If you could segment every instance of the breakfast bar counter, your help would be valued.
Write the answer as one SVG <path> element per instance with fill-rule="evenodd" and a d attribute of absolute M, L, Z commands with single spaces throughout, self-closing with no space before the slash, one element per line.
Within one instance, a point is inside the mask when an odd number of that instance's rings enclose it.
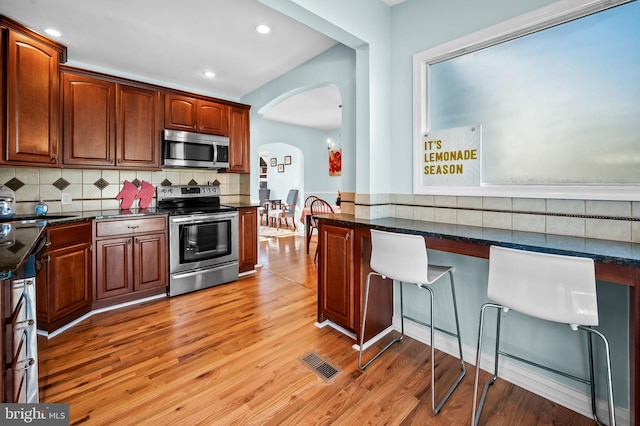
<path fill-rule="evenodd" d="M 347 214 L 317 215 L 320 227 L 319 240 L 321 254 L 325 245 L 334 248 L 342 234 L 336 233 L 332 238 L 331 233 L 341 229 L 349 230 L 351 234 L 344 234 L 346 244 L 355 249 L 351 262 L 354 269 L 355 287 L 351 293 L 356 300 L 360 298 L 359 282 L 366 278 L 370 253 L 369 229 L 422 235 L 429 249 L 487 259 L 492 245 L 531 251 L 592 258 L 595 263 L 595 270 L 597 279 L 629 287 L 629 352 L 631 424 L 640 425 L 640 244 L 634 243 L 527 232 L 396 218 L 360 219 Z M 331 318 L 331 308 L 327 311 L 322 287 L 328 285 L 327 274 L 334 274 L 322 266 L 322 262 L 335 262 L 334 258 L 321 257 L 319 269 L 319 321 Z M 359 314 L 359 303 L 353 303 L 352 328 L 346 327 L 359 336 L 358 318 Z M 384 329 L 384 323 L 378 329 Z"/>

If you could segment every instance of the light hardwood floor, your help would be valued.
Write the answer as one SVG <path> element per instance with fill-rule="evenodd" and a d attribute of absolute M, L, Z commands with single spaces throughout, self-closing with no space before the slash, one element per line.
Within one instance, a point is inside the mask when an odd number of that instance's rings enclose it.
<path fill-rule="evenodd" d="M 232 283 L 173 298 L 161 299 L 95 315 L 49 341 L 39 336 L 40 401 L 49 403 L 64 402 L 70 404 L 71 424 L 104 425 L 353 425 L 376 424 L 431 425 L 465 425 L 470 423 L 473 367 L 469 366 L 467 376 L 438 415 L 431 414 L 430 390 L 429 347 L 409 338 L 394 346 L 362 373 L 357 370 L 357 353 L 352 348 L 354 341 L 329 327 L 315 328 L 317 301 L 317 265 L 313 262 L 314 242 L 307 256 L 302 236 L 260 241 L 261 270 Z M 490 393 L 481 423 L 493 425 L 591 425 L 593 421 L 501 380 Z M 342 372 L 327 383 L 298 360 L 311 352 L 318 353 Z M 437 380 L 449 381 L 457 372 L 456 360 L 438 352 Z"/>

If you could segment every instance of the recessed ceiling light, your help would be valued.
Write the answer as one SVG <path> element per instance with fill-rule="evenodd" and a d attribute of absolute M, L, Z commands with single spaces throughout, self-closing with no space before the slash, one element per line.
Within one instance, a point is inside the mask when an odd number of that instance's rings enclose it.
<path fill-rule="evenodd" d="M 215 77 L 215 73 L 212 71 L 206 71 L 202 73 L 204 74 L 203 75 L 208 78 L 213 78 Z"/>
<path fill-rule="evenodd" d="M 47 28 L 46 30 L 45 28 L 45 33 L 47 33 L 49 35 L 56 37 L 61 37 L 62 35 L 62 33 L 57 30 L 51 28 Z"/>
<path fill-rule="evenodd" d="M 263 24 L 256 26 L 256 31 L 261 34 L 267 34 L 271 32 L 271 28 L 268 26 Z"/>

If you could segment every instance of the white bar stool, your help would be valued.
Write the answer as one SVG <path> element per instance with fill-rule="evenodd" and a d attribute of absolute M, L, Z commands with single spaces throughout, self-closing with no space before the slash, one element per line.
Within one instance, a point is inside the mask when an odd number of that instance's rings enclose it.
<path fill-rule="evenodd" d="M 371 234 L 372 250 L 370 264 L 372 271 L 367 275 L 364 305 L 363 310 L 358 365 L 359 369 L 363 371 L 381 354 L 393 344 L 400 341 L 404 336 L 404 318 L 408 318 L 413 321 L 430 327 L 431 349 L 431 403 L 433 412 L 437 414 L 466 373 L 466 369 L 463 360 L 453 276 L 454 267 L 446 266 L 430 265 L 428 261 L 427 250 L 424 238 L 419 235 L 404 234 L 381 231 L 372 229 Z M 363 365 L 364 340 L 370 285 L 370 279 L 372 275 L 377 275 L 382 277 L 400 281 L 401 335 L 388 344 Z M 435 371 L 434 328 L 457 338 L 460 357 L 461 372 L 437 406 L 435 404 Z M 439 328 L 433 326 L 434 318 L 433 312 L 434 304 L 434 295 L 430 285 L 448 273 L 449 274 L 456 327 L 456 334 Z M 402 290 L 404 282 L 413 283 L 419 287 L 428 291 L 430 302 L 430 323 L 428 324 L 404 315 L 403 309 Z"/>
<path fill-rule="evenodd" d="M 610 425 L 615 425 L 615 415 L 613 397 L 609 343 L 604 335 L 591 327 L 598 325 L 598 312 L 594 263 L 593 259 L 542 253 L 490 246 L 488 289 L 487 295 L 490 302 L 483 305 L 481 310 L 478 339 L 473 401 L 472 424 L 477 426 L 489 386 L 498 379 L 498 356 L 503 355 L 581 382 L 590 385 L 593 415 L 598 424 L 602 424 L 598 417 L 596 407 L 592 339 L 592 335 L 600 336 L 604 344 L 607 372 L 607 394 Z M 507 313 L 510 309 L 535 318 L 567 324 L 575 331 L 579 329 L 587 332 L 588 339 L 590 380 L 583 379 L 519 357 L 500 350 L 500 332 L 501 312 Z M 496 308 L 497 316 L 494 375 L 485 384 L 480 401 L 477 405 L 478 385 L 485 311 L 489 308 Z"/>

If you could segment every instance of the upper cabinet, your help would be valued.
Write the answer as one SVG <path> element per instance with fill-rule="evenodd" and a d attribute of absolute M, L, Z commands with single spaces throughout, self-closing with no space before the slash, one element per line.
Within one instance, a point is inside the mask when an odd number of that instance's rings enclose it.
<path fill-rule="evenodd" d="M 116 165 L 122 167 L 140 169 L 144 168 L 157 169 L 161 168 L 161 147 L 162 113 L 161 93 L 155 90 L 121 84 L 117 84 L 116 97 L 116 106 L 117 116 L 116 123 L 117 131 L 116 146 Z"/>
<path fill-rule="evenodd" d="M 229 172 L 242 173 L 250 173 L 249 157 L 250 151 L 250 110 L 245 107 L 240 107 L 234 106 L 230 107 L 229 124 L 230 131 L 229 138 Z"/>
<path fill-rule="evenodd" d="M 4 142 L 0 156 L 0 161 L 5 164 L 48 166 L 59 166 L 59 63 L 66 60 L 66 48 L 37 34 L 6 18 L 0 16 L 1 43 L 2 49 L 0 73 L 7 86 L 0 84 L 0 111 L 7 122 L 2 121 L 1 135 Z"/>
<path fill-rule="evenodd" d="M 66 48 L 0 15 L 0 164 L 15 166 L 50 167 L 109 168 L 141 170 L 161 170 L 162 128 L 226 136 L 230 139 L 230 172 L 249 173 L 249 106 L 188 93 L 95 72 L 59 65 L 66 60 Z"/>
<path fill-rule="evenodd" d="M 161 166 L 160 150 L 161 146 L 162 112 L 161 94 L 158 90 L 142 86 L 125 84 L 101 75 L 65 68 L 62 73 L 63 147 L 63 165 L 68 166 L 141 169 L 159 170 Z"/>
<path fill-rule="evenodd" d="M 63 70 L 61 78 L 62 86 L 63 165 L 68 165 L 106 167 L 115 165 L 116 107 L 116 87 L 115 83 L 92 77 Z"/>
<path fill-rule="evenodd" d="M 229 136 L 228 119 L 228 106 L 217 102 L 180 95 L 174 94 L 166 94 L 164 109 L 165 114 L 164 127 L 167 129 L 187 131 L 218 135 Z"/>

